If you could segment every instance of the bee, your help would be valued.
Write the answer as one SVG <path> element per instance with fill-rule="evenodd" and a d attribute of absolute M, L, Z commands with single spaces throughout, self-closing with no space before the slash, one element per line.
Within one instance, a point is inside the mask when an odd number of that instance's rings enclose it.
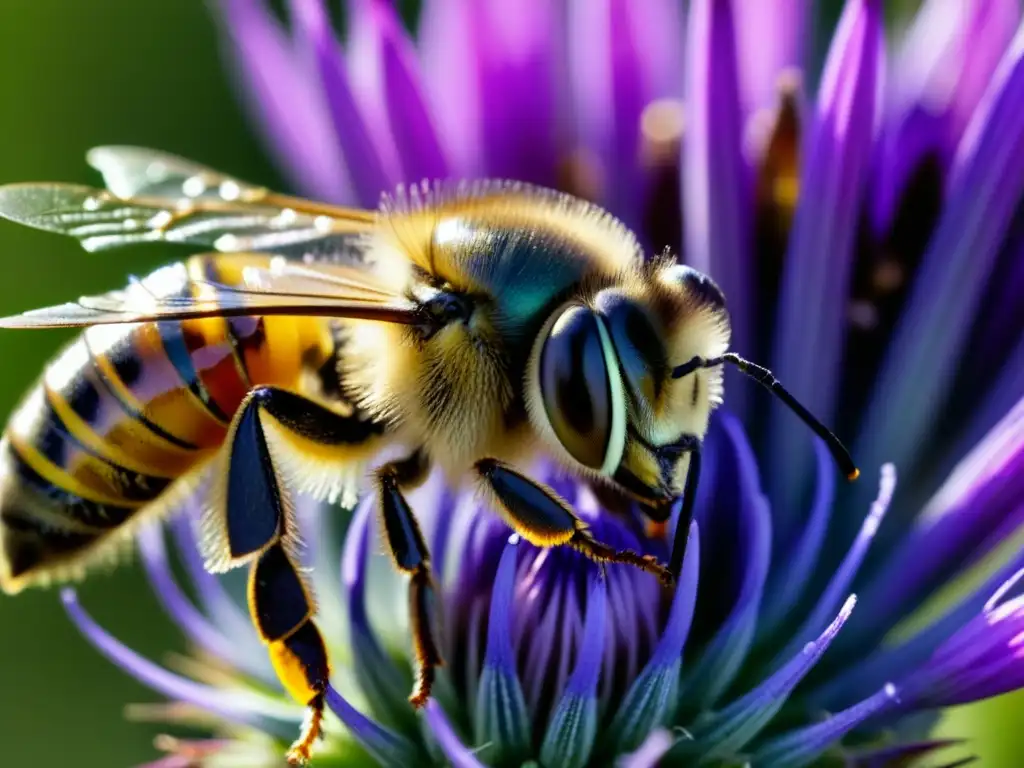
<path fill-rule="evenodd" d="M 569 546 L 600 563 L 624 563 L 651 572 L 669 585 L 680 572 L 710 414 L 723 400 L 722 366 L 732 364 L 772 391 L 823 439 L 850 478 L 858 473 L 843 445 L 764 369 L 729 352 L 730 326 L 724 297 L 711 278 L 668 257 L 647 258 L 633 232 L 599 207 L 557 192 L 505 181 L 418 185 L 385 197 L 377 212 L 340 207 L 279 194 L 167 154 L 131 147 L 104 147 L 88 153 L 107 189 L 61 184 L 29 184 L 0 187 L 0 215 L 29 226 L 73 236 L 89 251 L 145 242 L 180 243 L 214 249 L 155 271 L 119 290 L 1 319 L 3 328 L 82 327 L 9 420 L 0 448 L 0 584 L 7 593 L 79 576 L 147 521 L 168 517 L 194 497 L 202 501 L 201 542 L 208 568 L 216 572 L 247 565 L 249 611 L 283 685 L 309 712 L 288 760 L 305 763 L 319 734 L 331 666 L 315 618 L 315 597 L 296 559 L 295 494 L 352 502 L 361 490 L 376 494 L 385 538 L 396 567 L 407 575 L 417 673 L 411 703 L 424 705 L 442 660 L 435 632 L 435 596 L 428 549 L 405 495 L 437 465 L 452 484 L 475 483 L 512 528 L 536 546 Z M 528 468 L 540 453 L 552 457 L 574 474 L 635 500 L 653 521 L 664 522 L 681 505 L 669 563 L 602 544 L 554 490 L 531 479 Z M 376 464 L 385 448 L 400 458 Z"/>

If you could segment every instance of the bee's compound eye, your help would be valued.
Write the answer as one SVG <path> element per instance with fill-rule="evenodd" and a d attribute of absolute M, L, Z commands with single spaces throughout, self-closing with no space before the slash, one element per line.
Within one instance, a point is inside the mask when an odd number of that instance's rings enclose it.
<path fill-rule="evenodd" d="M 569 305 L 562 308 L 551 326 L 542 348 L 539 367 L 540 391 L 544 413 L 558 440 L 571 456 L 584 465 L 610 475 L 619 465 L 625 445 L 625 402 L 623 387 L 613 346 L 603 320 L 589 308 L 577 305 Z"/>
<path fill-rule="evenodd" d="M 697 303 L 717 309 L 723 309 L 726 303 L 724 295 L 718 285 L 707 274 L 688 266 L 676 263 L 662 272 L 662 279 L 666 282 L 678 285 L 690 294 Z"/>

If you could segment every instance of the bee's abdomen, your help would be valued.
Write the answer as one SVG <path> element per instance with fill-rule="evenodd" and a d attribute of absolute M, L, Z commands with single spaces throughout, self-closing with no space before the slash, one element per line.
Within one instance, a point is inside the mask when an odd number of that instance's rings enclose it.
<path fill-rule="evenodd" d="M 142 509 L 158 502 L 175 482 L 208 460 L 224 441 L 231 419 L 250 387 L 262 384 L 294 385 L 301 372 L 304 338 L 297 321 L 285 318 L 198 319 L 89 327 L 46 368 L 41 381 L 12 415 L 0 444 L 0 586 L 9 591 L 56 573 L 68 572 Z M 238 265 L 225 257 L 195 257 L 182 267 L 205 281 L 229 282 L 238 275 Z M 181 289 L 170 280 L 167 293 Z"/>

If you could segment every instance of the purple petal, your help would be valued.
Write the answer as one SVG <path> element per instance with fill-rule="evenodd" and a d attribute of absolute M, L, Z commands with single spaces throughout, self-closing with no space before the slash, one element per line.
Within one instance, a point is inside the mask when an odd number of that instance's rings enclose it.
<path fill-rule="evenodd" d="M 729 300 L 732 328 L 732 347 L 749 351 L 752 341 L 751 231 L 752 223 L 749 214 L 752 209 L 751 171 L 742 151 L 744 117 L 741 110 L 737 69 L 737 52 L 731 0 L 695 0 L 690 6 L 687 37 L 689 56 L 686 85 L 686 135 L 683 144 L 683 188 L 686 262 L 715 278 Z M 742 417 L 747 386 L 731 386 L 741 377 L 730 371 L 727 388 L 730 392 L 730 408 Z"/>
<path fill-rule="evenodd" d="M 808 53 L 804 48 L 808 38 L 806 29 L 811 18 L 808 0 L 762 0 L 758 3 L 742 3 L 742 13 L 736 14 L 736 28 L 740 54 L 738 58 L 743 103 L 748 114 L 760 109 L 772 107 L 777 99 L 779 76 L 787 70 L 803 68 Z"/>
<path fill-rule="evenodd" d="M 411 40 L 391 3 L 386 0 L 356 0 L 350 10 L 350 29 L 348 41 L 348 58 L 353 84 L 361 86 L 364 111 L 368 113 L 375 109 L 382 113 L 379 122 L 390 126 L 391 143 L 396 150 L 401 169 L 400 178 L 406 183 L 416 183 L 423 179 L 440 179 L 449 176 L 448 165 L 420 77 L 420 65 Z"/>
<path fill-rule="evenodd" d="M 592 569 L 589 584 L 585 625 L 581 634 L 576 664 L 551 718 L 541 747 L 540 756 L 542 764 L 579 768 L 586 765 L 592 751 L 598 723 L 597 691 L 605 644 L 605 578 Z"/>
<path fill-rule="evenodd" d="M 618 768 L 657 768 L 661 759 L 672 747 L 674 740 L 671 733 L 664 729 L 658 729 L 651 732 L 640 746 L 633 752 L 620 758 L 617 764 Z"/>
<path fill-rule="evenodd" d="M 937 425 L 936 413 L 948 393 L 999 246 L 1024 188 L 1024 27 L 1005 56 L 959 146 L 949 185 L 948 202 L 918 272 L 909 300 L 882 365 L 862 426 L 855 452 L 863 466 L 873 467 L 885 459 L 909 470 L 912 460 Z"/>
<path fill-rule="evenodd" d="M 895 467 L 887 464 L 882 467 L 878 495 L 871 507 L 854 542 L 819 599 L 812 613 L 799 629 L 794 632 L 792 639 L 779 654 L 772 667 L 778 667 L 801 646 L 816 635 L 834 613 L 844 596 L 849 594 L 849 588 L 871 544 L 885 514 L 890 506 L 896 485 Z"/>
<path fill-rule="evenodd" d="M 827 421 L 834 409 L 846 321 L 846 308 L 858 214 L 867 176 L 883 57 L 881 3 L 876 0 L 848 0 L 831 46 L 823 76 L 802 170 L 800 203 L 797 209 L 783 275 L 775 341 L 775 374 L 812 413 Z M 790 412 L 778 407 L 771 409 L 770 473 L 773 507 L 784 529 L 796 509 L 810 459 L 810 443 Z"/>
<path fill-rule="evenodd" d="M 404 768 L 419 763 L 420 748 L 404 736 L 380 725 L 358 711 L 330 685 L 325 696 L 327 705 L 364 749 L 385 768 Z"/>
<path fill-rule="evenodd" d="M 454 768 L 486 768 L 462 742 L 457 736 L 439 704 L 431 698 L 427 703 L 425 713 L 427 723 L 443 752 Z"/>
<path fill-rule="evenodd" d="M 665 629 L 648 663 L 633 682 L 620 702 L 605 736 L 599 743 L 599 749 L 619 753 L 636 749 L 651 731 L 665 724 L 671 718 L 678 703 L 679 681 L 683 649 L 689 634 L 695 608 L 700 570 L 700 543 L 697 521 L 692 521 L 689 529 L 686 553 Z"/>
<path fill-rule="evenodd" d="M 166 612 L 192 643 L 207 653 L 253 676 L 268 681 L 277 680 L 266 663 L 266 653 L 261 653 L 258 658 L 246 653 L 240 653 L 239 644 L 234 638 L 229 639 L 196 608 L 175 581 L 169 565 L 162 526 L 157 523 L 140 527 L 137 538 L 143 565 L 157 599 Z"/>
<path fill-rule="evenodd" d="M 384 126 L 370 123 L 356 101 L 341 50 L 321 0 L 291 0 L 290 4 L 296 30 L 297 43 L 309 57 L 309 65 L 321 87 L 334 131 L 339 154 L 344 163 L 358 202 L 364 206 L 372 208 L 378 203 L 381 193 L 393 189 L 400 179 L 383 148 L 374 139 L 382 135 Z"/>
<path fill-rule="evenodd" d="M 330 119 L 317 88 L 309 79 L 298 57 L 294 54 L 287 36 L 262 2 L 255 0 L 220 0 L 224 22 L 224 33 L 229 41 L 237 75 L 246 93 L 246 104 L 255 115 L 271 151 L 297 188 L 310 195 L 328 201 L 344 202 L 351 200 L 351 193 Z"/>
<path fill-rule="evenodd" d="M 494 755 L 501 759 L 524 754 L 529 750 L 530 736 L 530 720 L 516 668 L 516 661 L 512 641 L 513 599 L 519 536 L 513 533 L 509 538 L 501 557 L 493 586 L 488 623 L 486 653 L 477 696 L 474 738 L 478 743 L 489 744 L 489 756 Z"/>
<path fill-rule="evenodd" d="M 410 682 L 382 647 L 370 623 L 367 607 L 367 584 L 370 553 L 370 530 L 369 519 L 375 512 L 376 500 L 371 494 L 356 507 L 346 535 L 341 565 L 341 579 L 345 592 L 346 615 L 353 659 L 352 669 L 356 679 L 371 705 L 373 713 L 387 724 L 400 728 L 415 726 L 415 716 L 407 701 Z"/>
<path fill-rule="evenodd" d="M 75 590 L 66 587 L 60 594 L 69 617 L 86 639 L 111 662 L 148 687 L 174 700 L 185 702 L 228 721 L 248 725 L 284 738 L 292 736 L 297 723 L 301 721 L 302 709 L 294 705 L 282 704 L 245 689 L 230 690 L 220 689 L 188 679 L 167 670 L 142 657 L 111 636 L 90 617 L 79 604 Z"/>
<path fill-rule="evenodd" d="M 1019 501 L 1024 489 L 1024 399 L 1018 404 L 956 469 L 919 519 L 916 526 L 889 556 L 864 593 L 872 606 L 870 617 L 875 636 L 879 636 L 954 574 L 982 557 L 1003 540 L 996 533 L 1007 527 L 1014 528 L 1024 514 Z"/>
<path fill-rule="evenodd" d="M 922 668 L 909 675 L 900 688 L 906 691 L 909 707 L 937 707 L 957 705 L 1005 693 L 1024 685 L 1024 601 L 1024 595 L 1008 596 L 1019 591 L 1024 573 L 1023 568 L 1001 586 L 987 603 L 983 612 L 942 645 Z"/>
<path fill-rule="evenodd" d="M 897 51 L 877 165 L 877 176 L 871 201 L 873 218 L 877 232 L 887 227 L 905 183 L 925 156 L 934 153 L 944 168 L 948 165 L 962 134 L 1017 26 L 1020 15 L 1018 0 L 986 0 L 952 5 L 944 0 L 929 0 L 921 6 Z"/>
<path fill-rule="evenodd" d="M 740 486 L 735 529 L 739 540 L 735 542 L 734 556 L 742 573 L 738 595 L 729 615 L 721 625 L 684 681 L 681 695 L 689 705 L 710 709 L 733 681 L 748 653 L 755 634 L 765 582 L 769 569 L 772 536 L 770 509 L 761 491 L 755 458 L 741 426 L 735 418 L 723 416 L 722 423 L 736 457 Z"/>
<path fill-rule="evenodd" d="M 568 13 L 569 69 L 575 114 L 575 128 L 580 148 L 599 166 L 601 201 L 613 212 L 634 228 L 639 222 L 646 195 L 646 176 L 639 162 L 641 142 L 641 115 L 648 104 L 659 98 L 679 96 L 678 81 L 672 82 L 681 68 L 674 63 L 682 28 L 678 5 L 670 0 L 651 0 L 643 4 L 626 0 L 571 0 Z"/>
<path fill-rule="evenodd" d="M 244 652 L 251 656 L 266 659 L 266 655 L 248 615 L 228 592 L 220 578 L 206 570 L 201 552 L 195 534 L 195 527 L 198 523 L 197 511 L 190 509 L 189 513 L 175 516 L 170 525 L 176 544 L 176 548 L 204 611 L 225 634 L 244 647 Z M 267 658 L 266 673 L 274 675 Z"/>
<path fill-rule="evenodd" d="M 801 768 L 811 763 L 855 728 L 887 707 L 897 698 L 897 691 L 894 685 L 888 684 L 874 695 L 845 710 L 832 715 L 823 722 L 801 728 L 770 740 L 757 750 L 752 758 L 751 763 L 761 768 Z"/>
<path fill-rule="evenodd" d="M 522 0 L 514 5 L 494 0 L 428 0 L 424 3 L 419 38 L 423 53 L 425 76 L 429 83 L 442 135 L 448 138 L 454 168 L 463 176 L 489 175 L 549 184 L 554 183 L 560 133 L 558 128 L 560 16 L 555 4 L 540 0 Z"/>
<path fill-rule="evenodd" d="M 828 529 L 835 492 L 835 480 L 836 474 L 833 460 L 823 441 L 816 440 L 814 444 L 816 459 L 816 490 L 810 513 L 798 528 L 799 537 L 788 551 L 784 552 L 777 565 L 769 575 L 769 585 L 764 593 L 768 596 L 758 626 L 758 633 L 768 637 L 776 631 L 781 623 L 804 596 Z"/>
<path fill-rule="evenodd" d="M 602 657 L 606 627 L 605 615 L 606 611 L 606 579 L 592 574 L 589 579 L 590 585 L 588 592 L 585 624 L 575 666 L 566 686 L 566 693 L 585 698 L 595 698 Z"/>
<path fill-rule="evenodd" d="M 706 760 L 732 756 L 760 732 L 781 708 L 792 691 L 823 655 L 848 619 L 856 602 L 856 597 L 850 596 L 835 619 L 817 639 L 807 644 L 795 657 L 746 695 L 706 718 L 699 720 L 690 727 L 693 739 L 681 742 L 675 747 L 681 754 L 700 755 Z"/>
<path fill-rule="evenodd" d="M 851 704 L 879 687 L 887 680 L 901 680 L 911 671 L 919 669 L 938 648 L 982 612 L 993 594 L 1024 565 L 1024 552 L 1020 552 L 951 610 L 934 622 L 905 641 L 876 651 L 862 661 L 847 665 L 840 673 L 807 696 L 809 706 L 831 711 Z M 858 628 L 855 622 L 836 644 L 837 654 L 856 653 L 860 647 L 874 647 L 877 640 L 858 634 Z"/>

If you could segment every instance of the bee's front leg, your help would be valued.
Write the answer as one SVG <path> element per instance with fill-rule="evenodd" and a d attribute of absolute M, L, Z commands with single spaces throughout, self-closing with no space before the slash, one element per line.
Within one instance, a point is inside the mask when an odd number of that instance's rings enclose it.
<path fill-rule="evenodd" d="M 437 601 L 430 566 L 430 555 L 414 515 L 401 490 L 417 485 L 426 476 L 429 466 L 425 453 L 418 451 L 406 459 L 385 464 L 377 470 L 381 516 L 390 551 L 397 568 L 410 576 L 409 593 L 411 626 L 417 667 L 415 687 L 408 700 L 417 708 L 424 706 L 430 696 L 437 668 L 443 665 L 435 630 Z"/>
<path fill-rule="evenodd" d="M 584 522 L 578 518 L 566 502 L 552 490 L 524 476 L 495 459 L 484 459 L 476 462 L 475 469 L 486 482 L 510 525 L 529 542 L 540 547 L 567 545 L 576 549 L 594 561 L 628 564 L 654 574 L 666 585 L 671 585 L 674 580 L 670 571 L 653 556 L 640 554 L 629 550 L 616 550 L 594 539 Z"/>

